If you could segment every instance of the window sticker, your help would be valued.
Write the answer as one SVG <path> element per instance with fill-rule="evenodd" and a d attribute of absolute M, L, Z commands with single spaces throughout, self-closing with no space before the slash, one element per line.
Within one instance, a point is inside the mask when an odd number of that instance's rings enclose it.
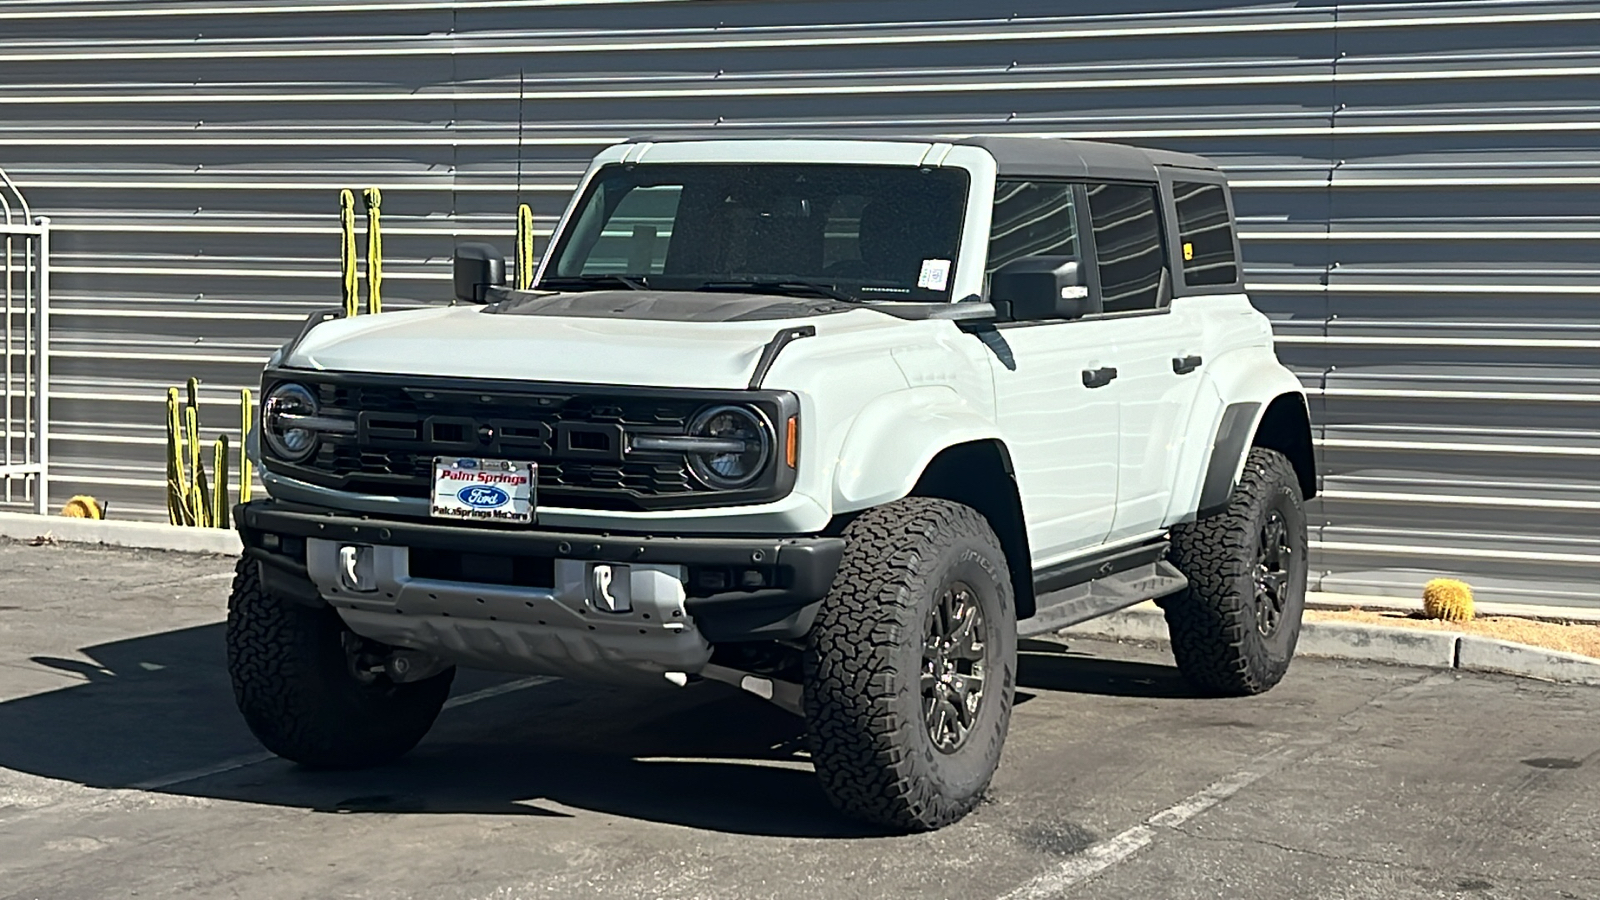
<path fill-rule="evenodd" d="M 942 291 L 947 288 L 951 265 L 951 261 L 947 259 L 924 259 L 922 263 L 916 287 L 937 291 Z"/>

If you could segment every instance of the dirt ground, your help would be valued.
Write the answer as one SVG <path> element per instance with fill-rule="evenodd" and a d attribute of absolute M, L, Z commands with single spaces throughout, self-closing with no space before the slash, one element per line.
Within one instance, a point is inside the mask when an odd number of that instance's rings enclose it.
<path fill-rule="evenodd" d="M 1449 622 L 1424 618 L 1417 613 L 1366 610 L 1358 607 L 1345 610 L 1307 610 L 1305 616 L 1308 621 L 1344 621 L 1459 632 L 1522 643 L 1550 649 L 1600 658 L 1600 625 L 1577 623 L 1560 623 L 1505 616 L 1481 616 L 1469 622 Z"/>

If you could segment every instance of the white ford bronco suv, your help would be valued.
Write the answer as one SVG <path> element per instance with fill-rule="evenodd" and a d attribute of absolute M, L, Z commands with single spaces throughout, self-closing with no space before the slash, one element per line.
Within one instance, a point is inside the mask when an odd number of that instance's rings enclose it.
<path fill-rule="evenodd" d="M 631 140 L 593 160 L 526 291 L 505 287 L 505 260 L 484 244 L 457 248 L 454 304 L 350 319 L 321 313 L 267 363 L 255 455 L 269 496 L 236 512 L 245 548 L 230 600 L 226 647 L 239 709 L 270 751 L 314 767 L 388 762 L 416 745 L 442 709 L 456 665 L 671 688 L 710 679 L 734 684 L 805 716 L 813 764 L 831 800 L 845 813 L 894 829 L 936 829 L 973 809 L 997 768 L 1013 704 L 1019 642 L 1153 597 L 1164 607 L 1178 668 L 1203 693 L 1240 695 L 1268 690 L 1285 674 L 1297 640 L 1307 575 L 1305 501 L 1317 488 L 1307 404 L 1298 380 L 1276 360 L 1270 325 L 1245 296 L 1227 181 L 1200 157 L 1107 144 L 1026 138 Z"/>

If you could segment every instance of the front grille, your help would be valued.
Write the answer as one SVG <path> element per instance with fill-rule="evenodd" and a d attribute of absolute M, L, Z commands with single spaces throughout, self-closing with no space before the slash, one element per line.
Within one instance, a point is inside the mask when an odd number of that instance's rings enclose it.
<path fill-rule="evenodd" d="M 354 422 L 353 434 L 322 432 L 314 456 L 299 464 L 271 463 L 288 475 L 343 490 L 401 497 L 428 498 L 435 456 L 463 456 L 535 462 L 539 465 L 538 504 L 574 508 L 627 510 L 684 507 L 770 494 L 774 485 L 736 492 L 719 491 L 702 484 L 691 474 L 684 454 L 678 451 L 628 451 L 625 446 L 628 435 L 683 435 L 696 412 L 713 402 L 728 402 L 724 397 L 677 396 L 634 389 L 605 389 L 534 385 L 487 385 L 407 379 L 355 380 L 350 376 L 279 376 L 304 384 L 318 395 L 321 415 Z M 769 399 L 769 417 L 776 418 L 781 408 Z M 764 399 L 752 391 L 745 402 Z"/>

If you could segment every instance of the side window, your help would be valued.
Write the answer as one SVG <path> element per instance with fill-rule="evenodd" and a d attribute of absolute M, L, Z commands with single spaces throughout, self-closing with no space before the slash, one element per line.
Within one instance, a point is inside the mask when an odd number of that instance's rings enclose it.
<path fill-rule="evenodd" d="M 1174 182 L 1173 189 L 1182 252 L 1184 283 L 1189 286 L 1230 285 L 1238 281 L 1238 267 L 1235 255 L 1233 229 L 1229 217 L 1225 191 L 1221 185 L 1195 182 Z"/>
<path fill-rule="evenodd" d="M 1163 302 L 1162 277 L 1165 271 L 1163 244 L 1156 187 L 1130 184 L 1091 184 L 1087 188 L 1104 311 L 1109 313 L 1156 309 Z"/>
<path fill-rule="evenodd" d="M 1036 256 L 1078 256 L 1076 213 L 1071 184 L 1000 180 L 996 187 L 986 271 L 992 273 L 1003 265 L 1014 260 Z"/>

